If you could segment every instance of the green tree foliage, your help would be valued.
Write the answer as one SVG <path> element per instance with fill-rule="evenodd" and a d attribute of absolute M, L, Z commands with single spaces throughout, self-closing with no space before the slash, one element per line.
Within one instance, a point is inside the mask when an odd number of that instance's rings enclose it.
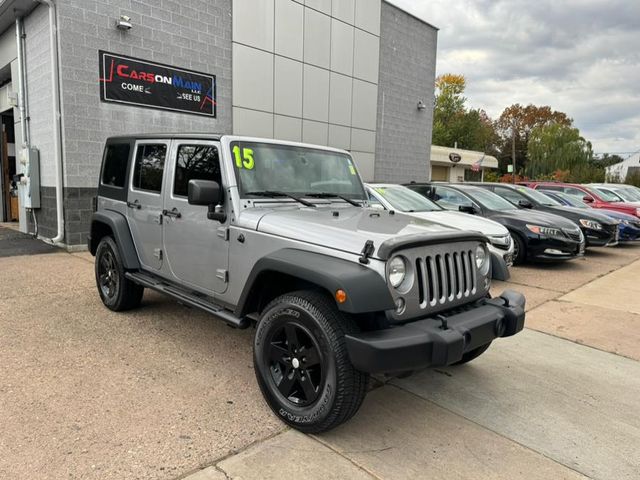
<path fill-rule="evenodd" d="M 552 122 L 535 127 L 531 130 L 527 147 L 528 162 L 525 169 L 527 176 L 535 179 L 561 175 L 564 181 L 569 181 L 578 183 L 599 182 L 604 181 L 605 175 L 604 167 L 595 163 L 591 144 L 581 136 L 579 130 L 564 124 Z"/>
<path fill-rule="evenodd" d="M 479 109 L 469 109 L 465 106 L 466 100 L 463 94 L 466 87 L 466 81 L 463 75 L 445 74 L 436 78 L 436 98 L 434 112 L 433 136 L 432 143 L 439 146 L 453 147 L 457 144 L 458 148 L 481 151 L 486 151 L 495 143 L 496 137 L 492 121 L 484 111 Z"/>
<path fill-rule="evenodd" d="M 505 109 L 495 123 L 495 129 L 497 137 L 497 154 L 501 171 L 507 172 L 507 165 L 512 164 L 512 146 L 513 136 L 515 132 L 516 169 L 520 172 L 525 170 L 528 158 L 527 151 L 530 135 L 535 128 L 550 123 L 554 123 L 570 127 L 574 121 L 564 113 L 553 110 L 548 106 L 542 106 L 513 104 Z"/>

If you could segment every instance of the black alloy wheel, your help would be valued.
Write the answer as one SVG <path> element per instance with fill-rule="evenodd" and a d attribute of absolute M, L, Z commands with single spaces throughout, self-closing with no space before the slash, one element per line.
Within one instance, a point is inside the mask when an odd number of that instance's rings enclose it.
<path fill-rule="evenodd" d="M 103 304 L 108 308 L 114 311 L 119 311 L 131 309 L 136 307 L 140 304 L 144 291 L 143 287 L 133 282 L 125 277 L 125 271 L 117 244 L 111 236 L 105 236 L 100 241 L 96 250 L 95 271 L 96 284 Z"/>
<path fill-rule="evenodd" d="M 119 292 L 120 283 L 113 252 L 110 249 L 103 252 L 97 263 L 97 269 L 99 288 L 101 289 L 102 295 L 111 299 Z"/>
<path fill-rule="evenodd" d="M 272 378 L 280 393 L 289 401 L 298 406 L 306 406 L 312 404 L 317 398 L 324 380 L 324 374 L 322 366 L 322 355 L 316 341 L 312 337 L 309 331 L 301 325 L 292 323 L 287 323 L 274 332 L 264 353 L 269 356 L 267 360 Z"/>
<path fill-rule="evenodd" d="M 351 363 L 346 349 L 345 334 L 358 332 L 358 328 L 352 318 L 337 310 L 335 301 L 327 294 L 317 291 L 298 291 L 282 295 L 269 303 L 262 311 L 256 330 L 254 341 L 254 367 L 258 383 L 268 405 L 283 422 L 305 433 L 318 433 L 332 429 L 350 419 L 359 408 L 366 394 L 369 376 L 355 369 Z"/>

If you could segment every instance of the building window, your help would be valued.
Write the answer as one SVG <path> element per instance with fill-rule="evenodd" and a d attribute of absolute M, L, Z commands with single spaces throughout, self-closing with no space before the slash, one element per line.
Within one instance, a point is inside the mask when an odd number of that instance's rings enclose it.
<path fill-rule="evenodd" d="M 216 181 L 221 184 L 221 176 L 218 150 L 216 147 L 208 145 L 182 145 L 178 148 L 173 193 L 177 196 L 187 197 L 188 193 L 188 184 L 191 179 Z"/>
<path fill-rule="evenodd" d="M 159 193 L 161 190 L 167 146 L 164 144 L 145 144 L 138 147 L 135 164 L 133 183 L 133 188 Z"/>
<path fill-rule="evenodd" d="M 126 172 L 130 150 L 130 146 L 127 142 L 123 144 L 111 144 L 106 147 L 104 164 L 102 176 L 102 184 L 105 185 L 114 187 L 123 188 L 125 184 Z"/>

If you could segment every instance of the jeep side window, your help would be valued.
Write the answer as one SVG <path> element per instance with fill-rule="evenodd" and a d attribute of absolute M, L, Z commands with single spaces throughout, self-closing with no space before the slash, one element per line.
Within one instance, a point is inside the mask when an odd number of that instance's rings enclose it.
<path fill-rule="evenodd" d="M 221 174 L 218 149 L 214 146 L 208 145 L 179 145 L 177 154 L 173 192 L 174 196 L 179 196 L 186 197 L 188 193 L 188 184 L 191 179 L 216 181 L 221 185 Z"/>
<path fill-rule="evenodd" d="M 133 188 L 158 193 L 161 191 L 162 181 L 167 148 L 165 144 L 144 144 L 139 146 L 137 151 L 136 156 L 133 180 Z"/>
<path fill-rule="evenodd" d="M 129 159 L 130 147 L 129 143 L 124 143 L 122 144 L 111 144 L 106 147 L 105 152 L 104 163 L 101 181 L 103 185 L 121 188 L 125 186 L 126 171 Z"/>

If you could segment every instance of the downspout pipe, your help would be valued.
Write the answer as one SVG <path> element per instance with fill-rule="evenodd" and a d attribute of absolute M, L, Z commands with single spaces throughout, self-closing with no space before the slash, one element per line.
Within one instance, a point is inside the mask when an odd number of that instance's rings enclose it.
<path fill-rule="evenodd" d="M 20 118 L 22 138 L 22 147 L 29 147 L 30 145 L 29 131 L 27 125 L 27 94 L 26 89 L 25 66 L 24 39 L 24 25 L 22 17 L 18 17 L 15 22 L 16 28 L 16 38 L 18 62 L 18 106 L 20 114 Z"/>
<path fill-rule="evenodd" d="M 54 244 L 60 244 L 64 239 L 64 219 L 63 164 L 62 141 L 62 119 L 61 110 L 60 87 L 58 36 L 56 5 L 53 0 L 38 0 L 38 2 L 49 7 L 50 54 L 51 58 L 52 102 L 54 130 L 54 149 L 56 169 L 56 202 L 57 224 L 57 235 L 52 238 L 43 238 L 43 241 Z"/>

